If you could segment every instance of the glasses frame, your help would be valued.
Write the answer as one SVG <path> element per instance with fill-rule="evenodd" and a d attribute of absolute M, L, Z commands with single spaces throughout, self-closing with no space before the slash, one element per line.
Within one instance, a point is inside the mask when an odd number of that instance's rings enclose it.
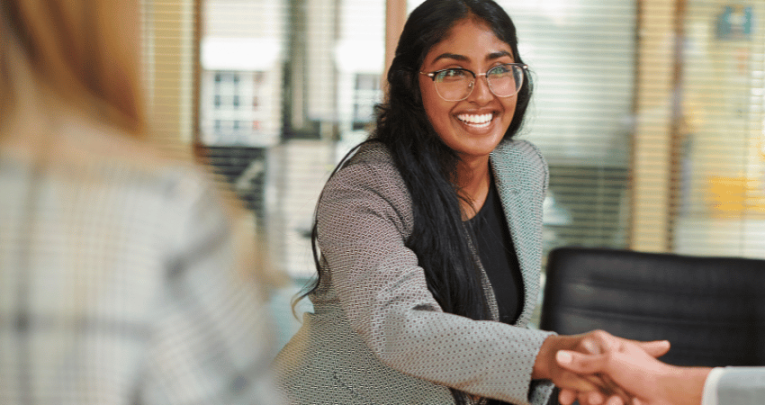
<path fill-rule="evenodd" d="M 435 80 L 437 75 L 442 72 L 450 70 L 458 70 L 468 72 L 473 76 L 473 80 L 468 85 L 469 90 L 463 98 L 455 100 L 449 100 L 441 95 L 437 88 L 436 89 L 437 94 L 445 101 L 461 101 L 467 99 L 472 93 L 477 79 L 482 76 L 487 79 L 487 85 L 492 94 L 493 94 L 497 97 L 504 98 L 508 98 L 517 95 L 523 85 L 523 81 L 528 73 L 528 65 L 521 63 L 508 63 L 502 64 L 493 67 L 486 72 L 476 74 L 476 73 L 469 69 L 463 68 L 447 68 L 429 72 L 424 72 L 420 71 L 419 73 L 432 79 L 435 87 Z M 521 85 L 515 93 L 507 96 L 500 96 L 495 94 L 488 80 L 487 73 L 501 66 L 507 66 L 520 67 L 523 74 L 521 77 Z"/>

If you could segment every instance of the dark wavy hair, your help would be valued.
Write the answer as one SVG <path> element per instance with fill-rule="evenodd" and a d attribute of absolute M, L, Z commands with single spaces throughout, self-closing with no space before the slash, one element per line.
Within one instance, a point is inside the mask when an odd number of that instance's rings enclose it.
<path fill-rule="evenodd" d="M 411 196 L 413 206 L 414 228 L 405 245 L 415 252 L 426 276 L 428 288 L 444 311 L 478 320 L 490 319 L 490 313 L 471 245 L 471 236 L 463 225 L 460 200 L 468 200 L 460 192 L 455 183 L 455 170 L 460 157 L 443 143 L 430 122 L 423 106 L 419 84 L 419 71 L 429 50 L 445 38 L 455 24 L 464 19 L 473 19 L 487 25 L 498 38 L 509 45 L 516 63 L 523 63 L 518 51 L 516 29 L 508 14 L 492 0 L 427 0 L 414 10 L 408 18 L 398 43 L 394 59 L 387 76 L 389 86 L 387 100 L 376 107 L 377 115 L 376 128 L 367 142 L 381 142 L 389 150 Z M 520 130 L 532 92 L 532 84 L 527 76 L 518 94 L 514 116 L 503 139 L 510 139 Z M 318 288 L 323 271 L 316 248 L 316 226 L 314 221 L 312 241 L 319 276 L 311 292 Z"/>

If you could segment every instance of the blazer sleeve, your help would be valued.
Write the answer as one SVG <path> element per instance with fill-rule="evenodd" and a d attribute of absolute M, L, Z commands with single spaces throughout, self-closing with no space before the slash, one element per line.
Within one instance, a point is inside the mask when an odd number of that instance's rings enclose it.
<path fill-rule="evenodd" d="M 726 367 L 719 380 L 717 386 L 717 403 L 721 405 L 749 405 L 762 404 L 765 397 L 765 367 Z"/>
<path fill-rule="evenodd" d="M 238 250 L 242 235 L 238 234 L 211 185 L 194 176 L 188 176 L 177 182 L 169 191 L 164 225 L 167 235 L 167 255 L 165 283 L 155 314 L 151 337 L 143 367 L 140 402 L 144 404 L 250 404 L 257 403 L 282 404 L 283 399 L 272 383 L 269 366 L 271 355 L 270 319 L 257 284 Z"/>
<path fill-rule="evenodd" d="M 374 355 L 386 365 L 403 373 L 470 393 L 520 404 L 529 404 L 532 368 L 542 343 L 551 333 L 512 326 L 494 321 L 479 321 L 443 312 L 428 289 L 424 273 L 414 252 L 405 246 L 405 237 L 411 233 L 412 219 L 410 197 L 400 176 L 391 163 L 379 162 L 349 164 L 333 176 L 325 188 L 317 212 L 319 245 L 331 275 L 331 281 L 351 326 L 361 337 Z M 531 394 L 537 403 L 547 400 Z"/>

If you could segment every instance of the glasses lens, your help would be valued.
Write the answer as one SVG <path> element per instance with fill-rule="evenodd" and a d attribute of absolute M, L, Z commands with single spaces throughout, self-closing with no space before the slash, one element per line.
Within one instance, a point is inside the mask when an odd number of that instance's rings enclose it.
<path fill-rule="evenodd" d="M 508 64 L 495 67 L 487 72 L 487 78 L 490 88 L 495 95 L 499 97 L 509 97 L 516 94 L 520 89 L 523 83 L 524 71 L 521 66 Z"/>
<path fill-rule="evenodd" d="M 468 95 L 472 86 L 474 80 L 474 76 L 470 72 L 463 69 L 447 69 L 440 72 L 435 76 L 434 81 L 435 86 L 438 93 L 445 101 L 457 101 L 465 99 Z"/>

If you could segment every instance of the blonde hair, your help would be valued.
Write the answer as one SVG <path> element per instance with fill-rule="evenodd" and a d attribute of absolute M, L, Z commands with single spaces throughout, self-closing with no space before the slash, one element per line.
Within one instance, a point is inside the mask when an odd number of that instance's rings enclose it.
<path fill-rule="evenodd" d="M 0 5 L 0 123 L 8 118 L 17 106 L 20 95 L 14 80 L 21 70 L 27 70 L 38 88 L 42 88 L 68 106 L 107 124 L 125 129 L 128 134 L 141 138 L 145 127 L 145 116 L 140 82 L 138 48 L 138 6 L 136 0 L 1 0 Z"/>

